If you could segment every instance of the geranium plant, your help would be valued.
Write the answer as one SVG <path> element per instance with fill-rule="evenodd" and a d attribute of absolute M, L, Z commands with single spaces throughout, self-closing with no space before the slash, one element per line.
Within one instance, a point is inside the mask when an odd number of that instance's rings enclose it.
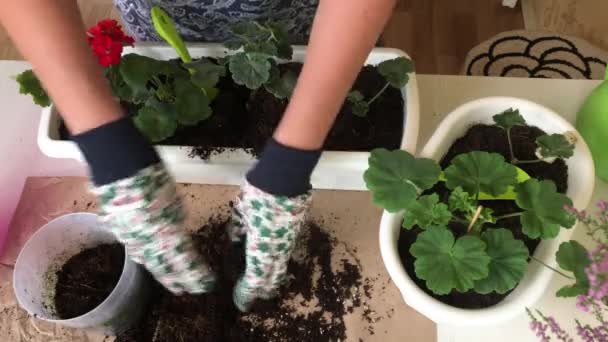
<path fill-rule="evenodd" d="M 353 114 L 360 117 L 364 117 L 368 114 L 370 106 L 390 87 L 398 89 L 405 87 L 410 79 L 408 74 L 414 71 L 414 66 L 412 61 L 405 57 L 399 57 L 394 59 L 385 61 L 378 64 L 377 69 L 380 75 L 383 76 L 386 82 L 382 88 L 374 95 L 367 100 L 364 94 L 357 90 L 353 90 L 348 94 L 347 99 L 351 106 Z"/>
<path fill-rule="evenodd" d="M 134 39 L 126 35 L 117 21 L 106 19 L 86 31 L 88 41 L 111 86 L 114 96 L 127 103 L 135 104 L 138 108 L 133 118 L 136 125 L 152 142 L 158 142 L 173 136 L 179 126 L 194 125 L 212 116 L 211 99 L 205 89 L 213 89 L 221 77 L 225 75 L 225 67 L 204 58 L 185 65 L 175 61 L 163 61 L 135 54 L 122 55 L 123 47 L 134 43 Z M 44 107 L 49 106 L 51 101 L 39 81 L 31 70 L 27 70 L 16 77 L 20 85 L 20 92 L 31 95 L 36 103 Z"/>
<path fill-rule="evenodd" d="M 131 46 L 135 43 L 133 38 L 125 34 L 121 27 L 116 20 L 110 19 L 105 19 L 100 21 L 86 31 L 86 36 L 90 46 L 98 61 L 99 65 L 103 67 L 106 75 L 112 87 L 114 94 L 119 97 L 128 97 L 128 89 L 124 87 L 124 82 L 122 82 L 117 66 L 120 62 L 124 46 Z M 32 70 L 26 70 L 17 76 L 16 79 L 20 86 L 20 94 L 31 95 L 35 103 L 43 107 L 50 106 L 51 100 Z"/>
<path fill-rule="evenodd" d="M 476 151 L 456 156 L 443 172 L 435 160 L 415 157 L 406 151 L 378 149 L 371 152 L 368 169 L 363 176 L 368 188 L 373 194 L 373 202 L 390 212 L 404 211 L 403 229 L 415 229 L 417 236 L 409 251 L 413 257 L 416 276 L 425 281 L 429 290 L 438 295 L 447 294 L 454 290 L 461 292 L 472 290 L 481 294 L 494 292 L 503 294 L 514 288 L 522 278 L 527 268 L 529 252 L 523 241 L 516 238 L 510 230 L 500 227 L 501 220 L 518 217 L 524 234 L 533 239 L 549 239 L 557 236 L 561 227 L 568 228 L 573 226 L 575 220 L 561 209 L 567 205 L 572 205 L 572 201 L 565 195 L 558 192 L 554 183 L 548 180 L 528 179 L 519 183 L 518 174 L 522 172 L 500 154 Z M 519 210 L 514 212 L 496 216 L 490 208 L 484 207 L 481 199 L 499 198 L 506 193 L 512 193 Z M 442 201 L 432 188 L 441 180 L 450 192 L 448 197 Z M 453 230 L 453 225 L 467 227 L 465 231 Z"/>
<path fill-rule="evenodd" d="M 262 24 L 254 21 L 240 23 L 234 26 L 232 30 L 235 38 L 225 44 L 228 49 L 235 51 L 235 53 L 227 57 L 227 63 L 233 79 L 237 84 L 243 85 L 252 90 L 256 90 L 263 86 L 268 91 L 278 98 L 283 99 L 290 97 L 298 76 L 289 71 L 282 74 L 277 66 L 276 59 L 291 60 L 293 55 L 293 51 L 287 31 L 282 25 L 270 21 Z"/>

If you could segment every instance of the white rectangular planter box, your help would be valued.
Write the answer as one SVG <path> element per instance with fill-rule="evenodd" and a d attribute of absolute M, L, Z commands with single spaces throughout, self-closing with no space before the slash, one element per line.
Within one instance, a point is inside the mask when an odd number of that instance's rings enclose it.
<path fill-rule="evenodd" d="M 157 149 L 162 158 L 180 182 L 235 185 L 240 185 L 245 174 L 255 162 L 255 158 L 243 150 L 235 150 L 229 149 L 221 153 L 212 155 L 207 161 L 189 157 L 190 146 L 173 146 L 157 145 Z M 324 189 L 366 190 L 362 175 L 368 165 L 369 152 L 335 152 L 329 151 L 324 153 L 312 177 L 313 188 Z M 54 106 L 43 109 L 38 134 L 38 143 L 43 153 L 50 157 L 83 160 L 81 153 L 73 142 L 59 140 L 60 118 Z M 416 149 L 419 125 L 419 105 L 417 84 L 415 74 L 411 74 L 409 82 L 402 90 L 404 101 L 404 124 L 401 148 L 412 151 Z M 135 53 L 159 59 L 173 59 L 178 57 L 174 50 L 166 45 L 150 44 L 139 44 L 132 48 L 126 48 L 124 53 Z M 195 44 L 187 46 L 193 57 L 224 57 L 229 51 L 219 44 Z M 408 55 L 397 49 L 377 48 L 370 53 L 366 63 L 374 65 L 386 60 Z M 307 48 L 295 45 L 293 61 L 304 62 Z"/>
<path fill-rule="evenodd" d="M 383 260 L 392 279 L 399 289 L 406 303 L 413 308 L 438 324 L 453 326 L 487 326 L 503 322 L 525 313 L 525 307 L 531 307 L 544 294 L 554 273 L 549 269 L 534 261 L 530 261 L 528 269 L 524 277 L 513 291 L 501 302 L 491 307 L 474 310 L 457 308 L 443 303 L 425 293 L 407 274 L 401 262 L 397 247 L 403 217 L 403 213 L 391 214 L 385 211 L 380 226 L 380 247 Z M 419 156 L 440 161 L 454 142 L 465 134 L 468 129 L 475 124 L 494 124 L 492 116 L 509 108 L 519 109 L 528 125 L 537 127 L 549 134 L 570 132 L 574 132 L 578 139 L 573 156 L 565 161 L 568 167 L 568 185 L 567 196 L 571 198 L 575 208 L 586 208 L 590 201 L 594 188 L 595 177 L 593 161 L 587 145 L 572 125 L 556 113 L 545 107 L 527 100 L 505 97 L 490 97 L 469 102 L 457 108 L 443 120 Z M 562 242 L 570 240 L 574 229 L 562 229 L 556 238 L 542 241 L 538 246 L 534 254 L 536 258 L 553 267 L 557 267 L 555 253 Z"/>

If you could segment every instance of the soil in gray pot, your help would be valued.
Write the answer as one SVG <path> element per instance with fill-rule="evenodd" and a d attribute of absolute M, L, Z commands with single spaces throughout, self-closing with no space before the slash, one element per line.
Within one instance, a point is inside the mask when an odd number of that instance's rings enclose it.
<path fill-rule="evenodd" d="M 125 258 L 124 247 L 118 243 L 112 244 L 103 244 L 82 251 L 69 259 L 57 273 L 57 281 L 55 289 L 55 307 L 57 315 L 62 319 L 68 319 L 80 316 L 94 309 L 108 297 L 118 282 L 122 273 Z"/>

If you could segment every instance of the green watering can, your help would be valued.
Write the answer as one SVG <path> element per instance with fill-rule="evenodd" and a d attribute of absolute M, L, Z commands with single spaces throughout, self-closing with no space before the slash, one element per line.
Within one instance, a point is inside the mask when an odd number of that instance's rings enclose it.
<path fill-rule="evenodd" d="M 606 69 L 605 81 L 595 88 L 586 100 L 578 114 L 576 125 L 578 130 L 588 145 L 592 154 L 595 165 L 596 173 L 603 181 L 608 182 L 608 81 L 608 69 Z"/>

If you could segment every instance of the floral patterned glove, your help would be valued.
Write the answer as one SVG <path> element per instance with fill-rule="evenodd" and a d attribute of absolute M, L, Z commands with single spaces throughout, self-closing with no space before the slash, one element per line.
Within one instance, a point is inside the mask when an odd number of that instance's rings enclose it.
<path fill-rule="evenodd" d="M 81 149 L 89 164 L 94 184 L 92 190 L 98 197 L 100 204 L 100 215 L 102 220 L 126 247 L 129 258 L 142 265 L 163 285 L 173 293 L 201 293 L 211 291 L 216 280 L 214 275 L 199 254 L 195 251 L 190 237 L 182 228 L 184 217 L 181 202 L 176 192 L 175 183 L 160 161 L 155 151 L 127 118 L 100 127 L 72 138 Z"/>
<path fill-rule="evenodd" d="M 277 293 L 278 288 L 287 281 L 287 268 L 296 239 L 302 227 L 311 202 L 310 185 L 310 175 L 320 157 L 320 151 L 303 151 L 290 148 L 271 140 L 262 155 L 260 161 L 247 177 L 247 182 L 242 186 L 240 194 L 233 208 L 232 222 L 229 226 L 229 233 L 233 242 L 245 241 L 246 265 L 244 274 L 238 281 L 233 293 L 234 304 L 242 311 L 248 311 L 257 299 L 269 299 Z"/>

